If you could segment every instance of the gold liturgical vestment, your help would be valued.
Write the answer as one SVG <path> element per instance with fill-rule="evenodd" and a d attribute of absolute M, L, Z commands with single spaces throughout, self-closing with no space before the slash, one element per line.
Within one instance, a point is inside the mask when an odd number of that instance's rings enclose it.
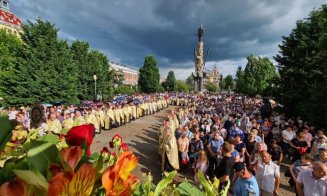
<path fill-rule="evenodd" d="M 79 126 L 85 124 L 85 119 L 81 116 L 77 116 L 79 117 L 76 117 L 74 121 L 73 126 Z"/>
<path fill-rule="evenodd" d="M 96 120 L 99 127 L 99 128 L 104 127 L 104 122 L 105 116 L 103 111 L 101 110 L 97 110 L 99 111 L 95 111 Z"/>
<path fill-rule="evenodd" d="M 53 120 L 48 120 L 47 125 L 47 131 L 45 132 L 53 132 L 57 134 L 59 134 L 61 132 L 62 128 L 62 126 L 59 120 L 57 119 Z"/>
<path fill-rule="evenodd" d="M 122 118 L 124 118 L 124 122 L 127 122 L 128 123 L 130 118 L 129 109 L 128 111 L 128 106 L 125 106 L 123 109 L 123 113 L 124 117 Z"/>
<path fill-rule="evenodd" d="M 167 136 L 169 137 L 164 138 L 162 146 L 163 150 L 162 157 L 162 170 L 164 170 L 165 160 L 165 155 L 166 153 L 169 162 L 174 169 L 177 170 L 179 169 L 178 149 L 176 139 L 174 135 Z"/>
<path fill-rule="evenodd" d="M 118 108 L 117 107 L 114 111 L 115 120 L 118 124 L 120 127 L 121 123 L 120 114 L 120 109 Z"/>
<path fill-rule="evenodd" d="M 105 129 L 110 129 L 110 122 L 114 122 L 115 120 L 114 113 L 112 109 L 110 108 L 106 111 L 105 124 Z"/>
<path fill-rule="evenodd" d="M 93 124 L 95 129 L 98 130 L 99 130 L 99 123 L 98 125 L 97 120 L 94 114 L 92 112 L 91 114 L 87 114 L 86 117 L 86 123 L 89 124 Z"/>
<path fill-rule="evenodd" d="M 72 118 L 69 118 L 64 120 L 62 125 L 64 129 L 71 129 L 73 126 L 74 122 Z"/>

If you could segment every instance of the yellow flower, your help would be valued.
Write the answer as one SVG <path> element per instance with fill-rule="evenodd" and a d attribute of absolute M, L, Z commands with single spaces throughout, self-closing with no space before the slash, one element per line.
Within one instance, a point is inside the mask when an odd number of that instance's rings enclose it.
<path fill-rule="evenodd" d="M 91 195 L 95 181 L 95 176 L 96 172 L 93 167 L 92 164 L 83 164 L 74 175 L 72 172 L 62 172 L 57 174 L 54 178 L 50 180 L 49 184 L 48 195 L 51 196 L 58 196 L 79 195 Z"/>

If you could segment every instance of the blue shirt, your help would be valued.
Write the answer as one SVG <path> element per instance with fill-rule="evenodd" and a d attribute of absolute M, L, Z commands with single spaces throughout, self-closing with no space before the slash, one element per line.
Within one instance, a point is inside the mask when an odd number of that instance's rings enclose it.
<path fill-rule="evenodd" d="M 217 140 L 216 140 L 213 138 L 211 138 L 208 143 L 209 146 L 210 144 L 210 147 L 214 153 L 217 153 L 220 149 L 222 145 L 224 142 L 225 141 L 221 138 L 220 138 Z"/>
<path fill-rule="evenodd" d="M 255 140 L 257 143 L 261 143 L 262 141 L 261 137 L 260 136 L 256 136 L 255 139 Z"/>
<path fill-rule="evenodd" d="M 234 149 L 234 150 L 231 154 L 231 156 L 235 159 L 238 155 L 239 157 L 239 152 L 238 151 Z"/>
<path fill-rule="evenodd" d="M 240 135 L 242 140 L 244 141 L 245 137 L 244 133 L 240 128 L 236 127 L 237 128 L 231 128 L 230 132 L 230 136 L 234 138 L 236 134 Z"/>
<path fill-rule="evenodd" d="M 261 195 L 259 193 L 259 189 L 258 184 L 254 176 L 250 177 L 252 178 L 246 179 L 238 178 L 236 182 L 235 183 L 233 190 L 233 195 L 236 196 L 248 196 L 250 195 L 257 196 Z"/>

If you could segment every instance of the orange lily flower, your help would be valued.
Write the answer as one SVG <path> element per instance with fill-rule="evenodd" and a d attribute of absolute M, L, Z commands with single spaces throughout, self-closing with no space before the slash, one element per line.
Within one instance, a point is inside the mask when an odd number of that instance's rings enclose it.
<path fill-rule="evenodd" d="M 0 195 L 3 196 L 10 196 L 25 195 L 27 193 L 26 186 L 25 182 L 18 178 L 13 179 L 15 180 L 9 181 L 1 185 L 0 190 Z"/>
<path fill-rule="evenodd" d="M 70 146 L 70 147 L 62 149 L 60 152 L 60 155 L 63 160 L 64 161 L 70 166 L 73 171 L 74 171 L 77 164 L 78 164 L 82 157 L 82 150 L 80 146 Z"/>
<path fill-rule="evenodd" d="M 93 167 L 92 164 L 83 164 L 78 170 L 75 175 L 74 173 L 68 172 L 62 172 L 58 174 L 52 179 L 49 182 L 48 196 L 71 195 L 91 195 L 95 181 L 96 176 L 96 172 Z"/>
<path fill-rule="evenodd" d="M 103 174 L 102 177 L 102 184 L 103 186 L 106 190 L 106 195 L 110 196 L 119 195 L 131 195 L 134 188 L 138 180 L 135 176 L 131 175 L 130 172 L 136 167 L 138 162 L 138 158 L 130 151 L 124 151 L 119 157 L 116 163 L 108 168 Z"/>

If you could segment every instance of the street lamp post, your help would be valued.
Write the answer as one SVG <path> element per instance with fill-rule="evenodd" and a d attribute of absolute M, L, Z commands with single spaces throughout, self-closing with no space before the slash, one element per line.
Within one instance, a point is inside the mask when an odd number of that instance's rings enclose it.
<path fill-rule="evenodd" d="M 96 94 L 96 83 L 97 77 L 94 73 L 93 78 L 95 82 L 95 101 L 97 99 Z"/>

